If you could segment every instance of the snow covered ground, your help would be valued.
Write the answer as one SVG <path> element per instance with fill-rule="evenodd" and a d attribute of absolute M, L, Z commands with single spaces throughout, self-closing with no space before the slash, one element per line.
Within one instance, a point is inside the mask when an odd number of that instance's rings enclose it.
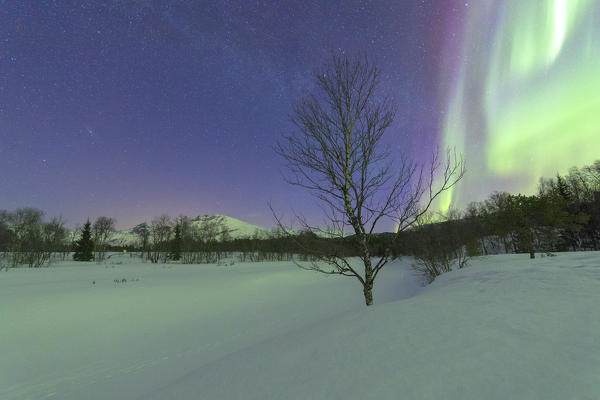
<path fill-rule="evenodd" d="M 504 255 L 473 259 L 470 268 L 446 274 L 424 289 L 410 270 L 408 261 L 395 262 L 382 272 L 375 286 L 375 307 L 365 308 L 359 283 L 352 279 L 299 270 L 290 263 L 237 264 L 232 266 L 139 264 L 128 256 L 114 256 L 104 265 L 67 262 L 45 269 L 20 269 L 0 273 L 0 399 L 506 399 L 600 399 L 600 253 L 588 252 L 529 260 L 527 255 Z"/>

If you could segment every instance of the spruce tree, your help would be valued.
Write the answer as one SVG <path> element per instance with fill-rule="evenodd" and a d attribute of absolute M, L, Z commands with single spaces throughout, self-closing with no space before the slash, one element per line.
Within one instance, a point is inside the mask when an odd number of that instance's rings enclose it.
<path fill-rule="evenodd" d="M 72 258 L 77 261 L 90 261 L 94 259 L 93 250 L 93 242 L 91 236 L 91 224 L 88 218 L 83 228 L 81 237 L 76 243 L 75 248 L 75 252 Z"/>

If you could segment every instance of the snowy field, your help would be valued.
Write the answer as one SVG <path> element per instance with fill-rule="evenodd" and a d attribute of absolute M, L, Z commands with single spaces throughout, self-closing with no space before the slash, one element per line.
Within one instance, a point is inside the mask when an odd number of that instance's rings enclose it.
<path fill-rule="evenodd" d="M 232 266 L 139 264 L 128 256 L 114 256 L 104 265 L 67 262 L 43 269 L 20 269 L 0 273 L 0 399 L 473 399 L 600 399 L 600 252 L 562 254 L 529 260 L 527 255 L 504 255 L 473 259 L 470 268 L 446 274 L 424 289 L 410 270 L 408 261 L 392 263 L 380 274 L 375 286 L 375 307 L 365 308 L 359 283 L 352 279 L 299 270 L 290 263 L 236 264 Z"/>

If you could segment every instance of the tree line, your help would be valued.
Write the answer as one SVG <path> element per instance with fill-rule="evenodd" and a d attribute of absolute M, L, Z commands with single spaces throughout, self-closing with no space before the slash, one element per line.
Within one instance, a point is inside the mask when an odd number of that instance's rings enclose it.
<path fill-rule="evenodd" d="M 552 178 L 540 178 L 536 195 L 511 194 L 506 192 L 494 192 L 487 199 L 470 203 L 463 211 L 453 210 L 445 215 L 429 215 L 411 229 L 401 233 L 396 237 L 386 239 L 380 247 L 390 246 L 394 255 L 413 255 L 417 260 L 415 266 L 430 281 L 443 272 L 466 266 L 468 259 L 473 256 L 506 253 L 523 253 L 534 259 L 536 254 L 550 255 L 554 252 L 600 250 L 600 160 L 583 167 L 573 167 L 564 175 L 558 174 Z"/>
<path fill-rule="evenodd" d="M 152 220 L 150 224 L 142 223 L 133 229 L 139 239 L 128 246 L 131 251 L 136 252 L 145 260 L 154 263 L 164 263 L 174 261 L 184 264 L 202 264 L 207 263 L 218 264 L 227 259 L 234 258 L 241 262 L 282 261 L 289 261 L 295 258 L 306 261 L 314 258 L 313 253 L 322 249 L 335 249 L 348 256 L 357 255 L 345 239 L 320 237 L 310 231 L 300 232 L 291 236 L 276 228 L 267 234 L 256 232 L 248 237 L 232 237 L 235 231 L 227 226 L 222 216 L 205 217 L 194 220 L 186 216 L 171 218 L 166 214 Z"/>
<path fill-rule="evenodd" d="M 434 277 L 453 268 L 465 266 L 468 257 L 503 253 L 525 253 L 534 258 L 535 254 L 567 251 L 600 250 L 600 160 L 586 166 L 571 168 L 567 174 L 548 178 L 541 178 L 535 195 L 512 194 L 505 192 L 494 192 L 485 200 L 470 203 L 464 211 L 452 210 L 445 215 L 424 214 L 414 226 L 397 234 L 375 234 L 370 238 L 369 251 L 373 256 L 382 256 L 390 251 L 393 258 L 403 255 L 416 255 L 423 263 L 429 263 Z M 138 239 L 131 243 L 115 243 L 111 240 L 115 231 L 116 219 L 104 216 L 99 217 L 93 222 L 88 220 L 83 227 L 70 231 L 65 228 L 65 220 L 60 217 L 46 219 L 43 211 L 33 208 L 21 208 L 14 211 L 0 210 L 0 250 L 6 267 L 18 266 L 41 267 L 58 258 L 64 260 L 70 252 L 77 261 L 104 261 L 107 251 L 121 251 L 126 248 L 152 263 L 175 261 L 183 263 L 219 263 L 227 254 L 238 253 L 239 261 L 263 261 L 292 260 L 295 254 L 305 261 L 321 254 L 335 254 L 345 258 L 359 255 L 355 235 L 326 237 L 307 230 L 291 236 L 276 228 L 265 238 L 257 233 L 250 237 L 233 239 L 231 230 L 224 224 L 223 217 L 210 217 L 197 221 L 185 216 L 174 218 L 164 215 L 154 218 L 150 224 L 142 223 L 133 229 Z"/>
<path fill-rule="evenodd" d="M 14 211 L 0 210 L 0 268 L 6 268 L 24 265 L 32 268 L 36 268 L 49 265 L 52 261 L 58 258 L 64 260 L 72 251 L 76 251 L 77 244 L 77 238 L 81 233 L 79 227 L 70 232 L 65 226 L 65 220 L 61 217 L 53 217 L 47 220 L 44 211 L 34 208 L 20 208 Z M 89 256 L 80 257 L 76 252 L 75 256 L 76 260 L 86 261 L 95 259 L 101 261 L 109 247 L 108 243 L 115 228 L 116 221 L 112 218 L 102 216 L 96 219 L 92 225 L 88 220 L 86 224 L 90 238 Z"/>
<path fill-rule="evenodd" d="M 220 263 L 227 259 L 234 258 L 240 262 L 287 261 L 297 258 L 304 261 L 312 260 L 314 251 L 334 250 L 345 256 L 356 256 L 348 239 L 324 238 L 310 232 L 300 232 L 292 238 L 276 228 L 267 234 L 256 232 L 249 237 L 233 238 L 235 231 L 227 227 L 222 216 L 207 216 L 195 220 L 185 216 L 173 218 L 165 214 L 152 219 L 150 223 L 142 223 L 132 229 L 133 236 L 120 241 L 116 235 L 116 219 L 104 216 L 99 217 L 93 222 L 89 220 L 72 230 L 65 228 L 65 219 L 53 217 L 46 221 L 44 211 L 32 208 L 21 208 L 11 212 L 0 209 L 0 265 L 4 268 L 23 266 L 35 268 L 48 266 L 54 261 L 64 261 L 71 255 L 74 261 L 101 262 L 107 259 L 107 253 L 126 251 L 151 263 L 177 262 L 184 264 Z"/>
<path fill-rule="evenodd" d="M 4 210 L 0 210 L 0 269 L 24 265 L 31 267 L 38 267 L 48 264 L 51 260 L 54 253 L 63 253 L 69 250 L 65 242 L 67 232 L 62 218 L 51 218 L 48 222 L 44 218 L 44 211 L 32 208 L 22 208 L 11 212 Z"/>

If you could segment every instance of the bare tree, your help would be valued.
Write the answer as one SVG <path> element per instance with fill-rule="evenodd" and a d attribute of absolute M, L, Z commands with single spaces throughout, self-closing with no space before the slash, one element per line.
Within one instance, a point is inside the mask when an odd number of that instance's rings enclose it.
<path fill-rule="evenodd" d="M 600 160 L 596 160 L 592 165 L 586 166 L 583 169 L 583 173 L 590 185 L 596 192 L 600 191 Z"/>
<path fill-rule="evenodd" d="M 177 218 L 177 223 L 179 224 L 181 232 L 181 258 L 180 262 L 184 264 L 192 264 L 197 262 L 198 247 L 196 241 L 196 226 L 190 218 L 186 216 L 181 216 Z"/>
<path fill-rule="evenodd" d="M 44 212 L 33 208 L 21 208 L 5 215 L 6 220 L 9 224 L 12 245 L 10 246 L 11 258 L 11 265 L 15 267 L 22 264 L 28 265 L 30 267 L 40 267 L 44 265 L 48 265 L 51 261 L 53 252 L 61 250 L 65 244 L 64 241 L 66 233 L 64 226 L 64 221 L 60 218 L 54 218 L 49 222 L 43 222 Z"/>
<path fill-rule="evenodd" d="M 331 225 L 326 231 L 330 237 L 333 232 L 341 236 L 350 228 L 354 233 L 354 243 L 363 265 L 362 271 L 352 265 L 347 258 L 335 251 L 323 252 L 317 255 L 321 263 L 316 262 L 305 268 L 328 274 L 336 274 L 354 277 L 362 283 L 366 306 L 374 304 L 372 292 L 375 279 L 389 259 L 389 251 L 373 262 L 370 251 L 370 241 L 377 224 L 385 218 L 396 222 L 399 231 L 405 230 L 426 212 L 439 195 L 456 184 L 465 172 L 462 158 L 448 151 L 444 160 L 435 151 L 428 166 L 419 165 L 405 157 L 400 157 L 397 164 L 393 163 L 390 152 L 383 148 L 382 137 L 394 120 L 396 108 L 389 100 L 380 98 L 377 92 L 380 81 L 380 71 L 370 60 L 351 60 L 345 56 L 334 56 L 330 64 L 314 74 L 318 92 L 307 97 L 295 105 L 292 120 L 297 129 L 295 134 L 286 136 L 284 142 L 276 145 L 276 151 L 285 161 L 290 174 L 286 178 L 288 183 L 308 189 L 320 200 L 327 220 Z M 311 232 L 319 231 L 300 218 L 300 223 Z M 283 228 L 279 218 L 273 213 L 279 225 Z"/>
<path fill-rule="evenodd" d="M 65 220 L 61 217 L 54 217 L 48 222 L 43 224 L 42 235 L 45 244 L 44 249 L 48 256 L 49 261 L 52 253 L 56 252 L 66 254 L 66 249 L 68 249 L 67 240 L 67 231 L 65 227 Z"/>
<path fill-rule="evenodd" d="M 422 216 L 416 223 L 414 229 L 405 232 L 415 261 L 412 266 L 415 271 L 421 274 L 429 284 L 439 275 L 457 269 L 467 267 L 470 257 L 467 247 L 474 237 L 466 225 L 466 219 L 463 218 L 464 214 L 455 209 L 451 209 L 444 215 L 437 213 L 428 213 Z"/>
<path fill-rule="evenodd" d="M 105 253 L 108 245 L 108 241 L 114 232 L 115 228 L 116 220 L 112 218 L 102 216 L 97 218 L 93 225 L 92 229 L 95 251 L 95 259 L 99 262 L 105 260 Z"/>
<path fill-rule="evenodd" d="M 4 210 L 0 210 L 0 272 L 4 267 L 7 272 L 10 265 L 9 259 L 11 247 L 13 239 L 13 233 L 10 228 L 11 215 L 9 211 Z"/>
<path fill-rule="evenodd" d="M 171 226 L 172 224 L 171 219 L 166 213 L 152 220 L 150 227 L 150 230 L 152 242 L 152 250 L 149 254 L 150 262 L 157 263 L 160 259 L 163 263 L 167 261 L 168 255 L 168 247 L 171 236 Z"/>
<path fill-rule="evenodd" d="M 38 267 L 44 264 L 41 254 L 41 248 L 43 247 L 42 232 L 43 220 L 44 212 L 33 208 L 22 208 L 14 211 L 11 215 L 11 222 L 14 239 L 11 251 L 12 255 L 12 266 L 15 267 L 21 264 L 27 264 L 31 267 Z"/>
<path fill-rule="evenodd" d="M 200 218 L 196 227 L 196 234 L 202 249 L 204 262 L 209 263 L 219 263 L 222 255 L 219 250 L 218 243 L 219 241 L 230 236 L 231 231 L 226 224 L 223 216 L 217 216 L 204 216 Z"/>
<path fill-rule="evenodd" d="M 149 244 L 150 240 L 150 230 L 146 222 L 142 223 L 134 228 L 134 232 L 139 236 L 139 246 L 141 250 L 141 258 L 144 259 L 144 258 L 149 259 L 150 257 L 150 248 Z"/>

